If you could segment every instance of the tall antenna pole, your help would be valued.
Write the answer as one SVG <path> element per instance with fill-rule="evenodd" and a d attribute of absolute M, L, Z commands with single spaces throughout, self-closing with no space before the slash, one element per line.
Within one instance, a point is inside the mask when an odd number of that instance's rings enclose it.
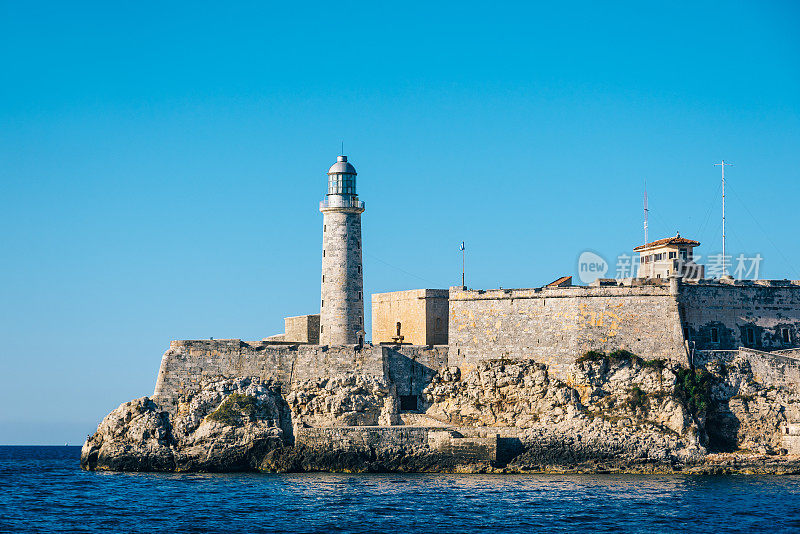
<path fill-rule="evenodd" d="M 646 185 L 646 181 L 645 179 L 644 194 L 644 243 L 647 244 L 648 242 L 648 217 L 649 213 L 647 192 Z"/>
<path fill-rule="evenodd" d="M 713 165 L 721 167 L 722 179 L 722 257 L 723 275 L 727 275 L 726 252 L 726 243 L 725 220 L 725 166 L 731 166 L 734 164 L 727 163 L 721 160 L 721 163 Z"/>

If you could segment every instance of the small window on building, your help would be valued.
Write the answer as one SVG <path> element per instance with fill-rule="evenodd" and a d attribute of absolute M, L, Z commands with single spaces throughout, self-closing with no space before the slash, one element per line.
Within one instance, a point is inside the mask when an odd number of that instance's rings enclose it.
<path fill-rule="evenodd" d="M 360 274 L 362 270 L 362 266 L 360 264 L 358 267 L 358 273 Z"/>
<path fill-rule="evenodd" d="M 323 227 L 323 232 L 326 232 L 327 227 L 325 224 Z"/>
<path fill-rule="evenodd" d="M 789 328 L 782 328 L 781 331 L 781 336 L 783 343 L 787 343 L 787 344 L 791 342 L 791 337 Z"/>
<path fill-rule="evenodd" d="M 669 252 L 669 259 L 675 259 L 677 257 L 677 253 L 675 252 Z"/>
<path fill-rule="evenodd" d="M 322 324 L 320 327 L 320 332 L 322 333 L 324 329 L 324 327 Z"/>
<path fill-rule="evenodd" d="M 324 248 L 323 251 L 323 257 L 326 257 L 326 252 Z"/>
<path fill-rule="evenodd" d="M 711 342 L 714 343 L 718 343 L 719 341 L 719 333 L 718 328 L 715 327 L 710 329 L 711 338 Z"/>
<path fill-rule="evenodd" d="M 325 275 L 322 275 L 322 281 L 324 284 L 325 280 Z"/>
<path fill-rule="evenodd" d="M 748 345 L 754 345 L 755 341 L 754 330 L 753 328 L 747 328 L 746 332 L 747 340 Z"/>
<path fill-rule="evenodd" d="M 362 298 L 362 292 L 358 292 L 358 299 L 361 300 Z"/>
<path fill-rule="evenodd" d="M 322 300 L 321 303 L 321 307 L 324 307 L 324 300 Z"/>

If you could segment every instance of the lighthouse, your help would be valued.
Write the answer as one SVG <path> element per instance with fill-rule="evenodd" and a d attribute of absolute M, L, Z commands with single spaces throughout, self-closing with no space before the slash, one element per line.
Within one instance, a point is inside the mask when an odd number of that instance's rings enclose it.
<path fill-rule="evenodd" d="M 320 320 L 320 345 L 362 344 L 364 332 L 364 314 L 361 227 L 361 215 L 365 210 L 364 202 L 358 199 L 356 184 L 357 171 L 344 154 L 328 169 L 328 190 L 319 208 L 323 215 L 323 233 Z"/>

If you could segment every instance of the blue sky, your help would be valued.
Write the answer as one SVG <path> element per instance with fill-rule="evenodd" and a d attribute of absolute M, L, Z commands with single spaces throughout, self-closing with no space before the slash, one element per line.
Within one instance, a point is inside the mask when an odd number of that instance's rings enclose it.
<path fill-rule="evenodd" d="M 642 243 L 642 185 L 648 181 L 651 238 L 681 234 L 701 241 L 700 255 L 721 250 L 718 160 L 734 162 L 728 172 L 728 251 L 763 255 L 761 278 L 800 278 L 797 222 L 800 170 L 800 5 L 795 2 L 698 2 L 446 3 L 242 3 L 49 3 L 0 1 L 0 332 L 3 336 L 0 381 L 0 443 L 78 443 L 119 403 L 152 393 L 160 358 L 172 338 L 260 338 L 281 331 L 283 316 L 318 312 L 322 217 L 317 206 L 325 191 L 325 173 L 342 143 L 359 172 L 359 193 L 368 206 L 363 218 L 365 293 L 455 285 L 460 280 L 460 241 L 467 242 L 467 283 L 475 288 L 538 286 L 575 271 L 579 253 L 591 249 L 610 259 Z"/>

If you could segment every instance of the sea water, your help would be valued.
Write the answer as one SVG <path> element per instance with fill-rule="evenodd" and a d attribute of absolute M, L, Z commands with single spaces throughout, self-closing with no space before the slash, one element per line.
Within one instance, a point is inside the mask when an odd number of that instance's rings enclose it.
<path fill-rule="evenodd" d="M 563 532 L 743 532 L 800 532 L 800 476 L 525 475 L 375 474 L 169 474 L 84 472 L 79 467 L 79 447 L 0 447 L 0 531 L 9 532 L 302 532 L 472 533 Z"/>

